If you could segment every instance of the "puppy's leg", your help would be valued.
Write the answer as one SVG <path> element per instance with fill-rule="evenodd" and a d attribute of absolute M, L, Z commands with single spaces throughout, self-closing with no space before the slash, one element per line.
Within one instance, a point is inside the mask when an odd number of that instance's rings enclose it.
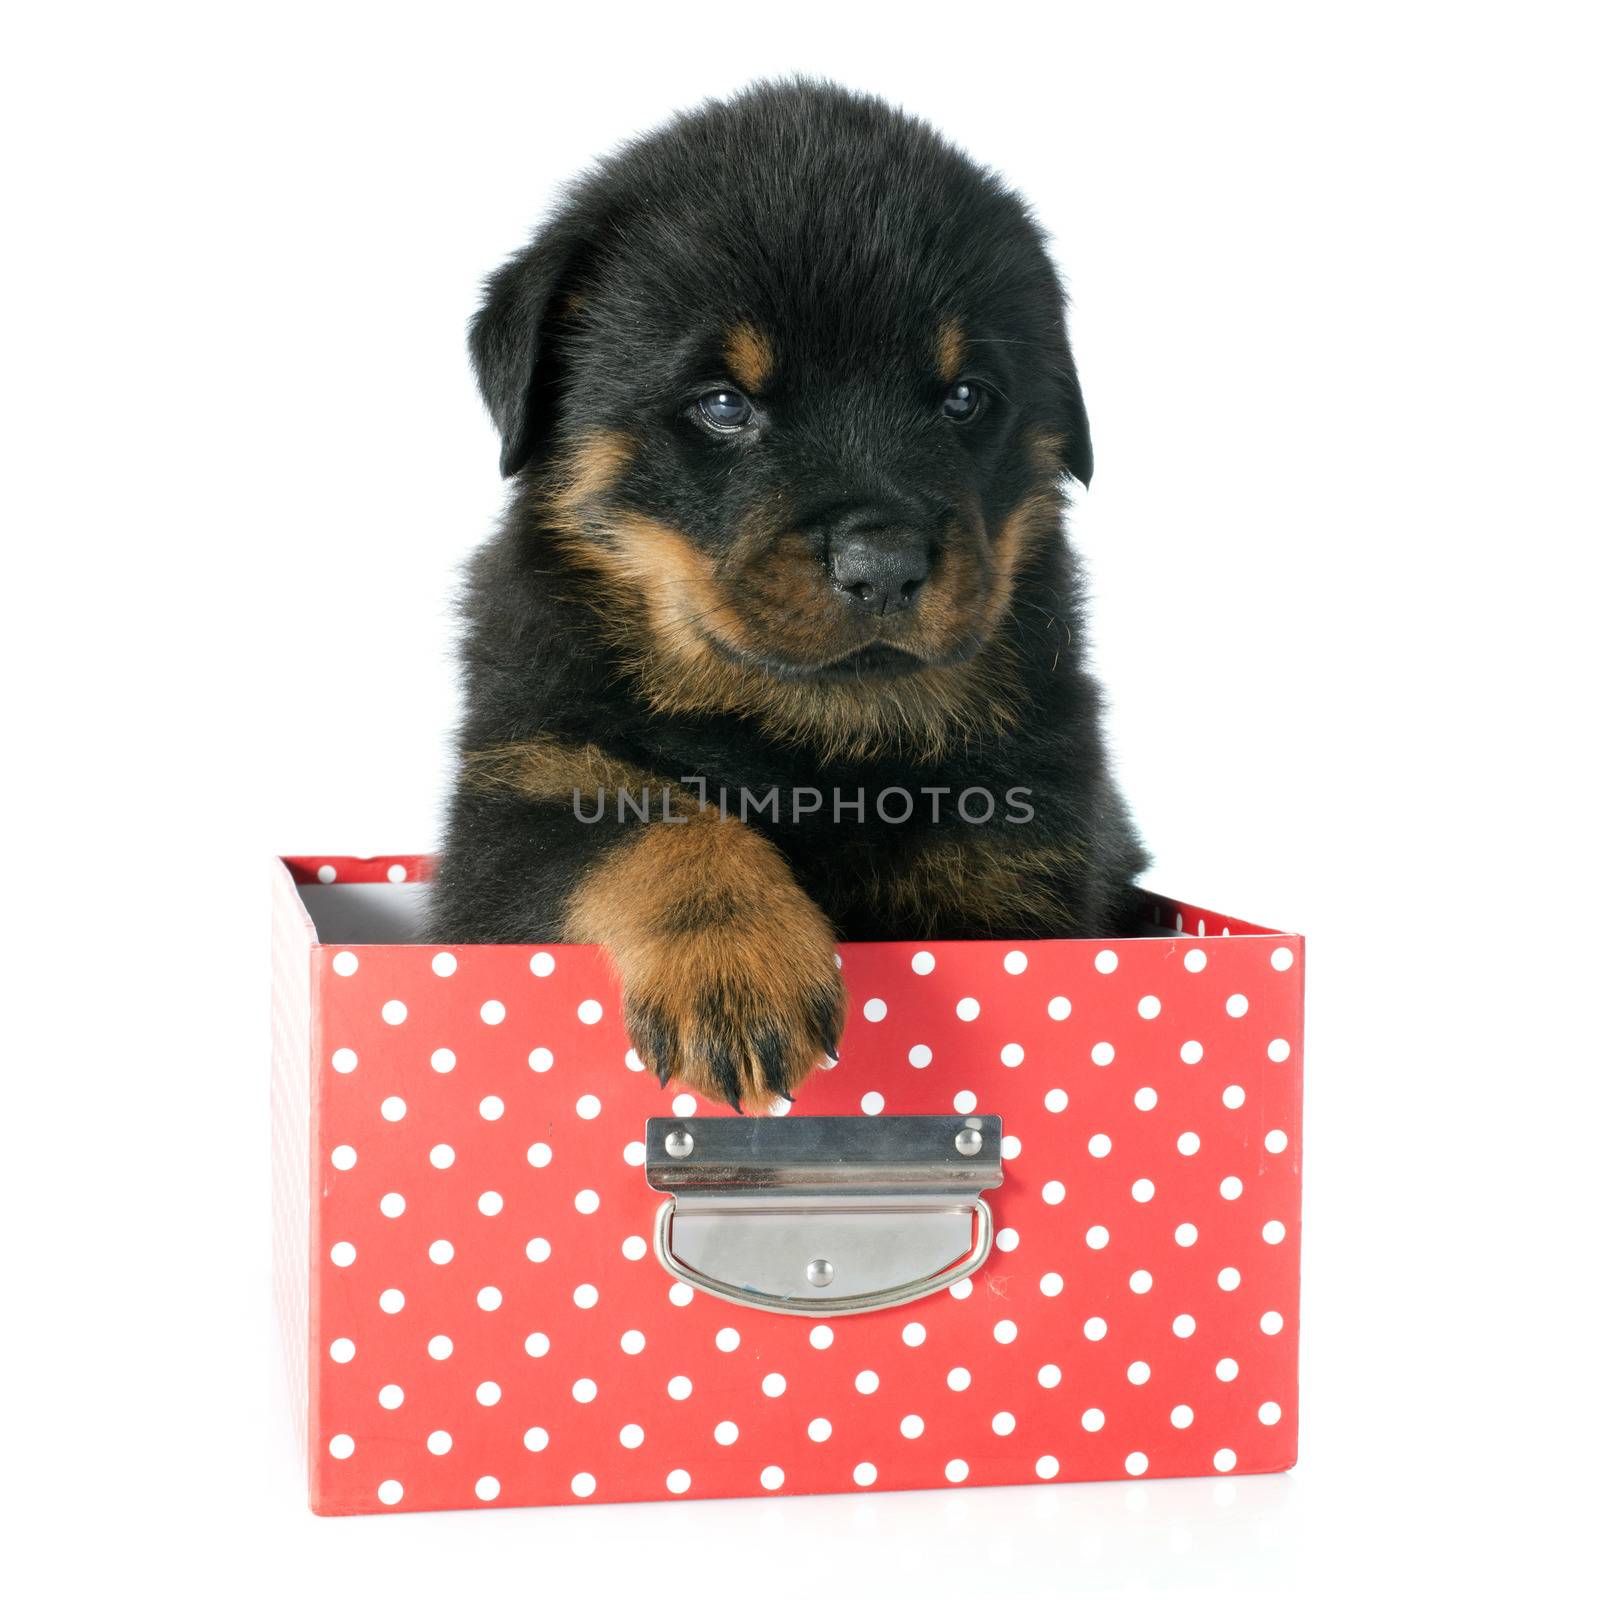
<path fill-rule="evenodd" d="M 563 933 L 569 940 L 607 945 L 620 971 L 627 1027 L 641 1056 L 664 1077 L 678 1078 L 699 1092 L 748 1109 L 763 1109 L 778 1095 L 789 1095 L 824 1055 L 834 1055 L 843 1018 L 843 994 L 834 957 L 833 932 L 815 903 L 800 890 L 777 848 L 745 825 L 706 807 L 680 821 L 653 821 L 630 830 L 584 871 L 568 901 Z"/>

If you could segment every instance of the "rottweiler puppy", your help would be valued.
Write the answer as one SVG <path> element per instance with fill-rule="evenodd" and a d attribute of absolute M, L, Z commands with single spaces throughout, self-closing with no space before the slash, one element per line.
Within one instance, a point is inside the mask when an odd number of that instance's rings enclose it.
<path fill-rule="evenodd" d="M 923 124 L 870 96 L 790 81 L 710 104 L 623 148 L 574 184 L 530 244 L 490 275 L 468 342 L 511 487 L 502 526 L 473 560 L 465 592 L 460 764 L 427 934 L 433 942 L 600 942 L 615 959 L 636 1051 L 659 1075 L 741 1108 L 763 1109 L 836 1051 L 845 1010 L 834 940 L 1104 936 L 1129 930 L 1143 851 L 1106 766 L 1097 687 L 1085 669 L 1081 589 L 1063 527 L 1067 478 L 1090 482 L 1092 446 L 1057 275 L 1023 200 Z"/>

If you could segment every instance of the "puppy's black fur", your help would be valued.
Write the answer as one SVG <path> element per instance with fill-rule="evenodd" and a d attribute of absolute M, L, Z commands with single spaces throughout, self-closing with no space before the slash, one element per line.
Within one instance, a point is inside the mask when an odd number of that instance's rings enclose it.
<path fill-rule="evenodd" d="M 1088 484 L 1093 452 L 1056 275 L 1024 203 L 926 127 L 874 99 L 815 84 L 787 82 L 707 106 L 626 147 L 577 182 L 529 246 L 491 275 L 469 344 L 512 488 L 503 526 L 473 562 L 465 602 L 463 757 L 428 932 L 436 942 L 604 941 L 619 965 L 634 1043 L 658 1072 L 747 1105 L 787 1092 L 836 1040 L 842 1014 L 832 939 L 1104 935 L 1128 930 L 1143 853 L 1106 767 L 1096 686 L 1084 670 L 1081 592 L 1061 523 L 1066 475 Z"/>

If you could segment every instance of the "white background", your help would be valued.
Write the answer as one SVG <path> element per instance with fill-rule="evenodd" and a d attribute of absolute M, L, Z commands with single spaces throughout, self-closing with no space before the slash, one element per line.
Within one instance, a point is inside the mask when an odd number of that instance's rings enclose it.
<path fill-rule="evenodd" d="M 1595 33 L 1581 7 L 947 5 L 806 7 L 33 6 L 5 25 L 3 399 L 8 844 L 6 1449 L 10 1568 L 34 1558 L 28 1593 L 153 1581 L 168 1593 L 569 1594 L 685 1585 L 720 1593 L 1185 1593 L 1565 1589 L 1563 1562 L 1591 1567 L 1595 1220 L 1594 453 L 1596 432 Z M 448 601 L 457 567 L 497 513 L 496 445 L 467 373 L 462 334 L 482 274 L 522 241 L 559 181 L 612 142 L 709 93 L 798 68 L 877 90 L 930 118 L 1031 196 L 1068 273 L 1099 469 L 1075 522 L 1097 595 L 1095 637 L 1125 784 L 1158 858 L 1153 884 L 1310 936 L 1303 1464 L 1284 1478 L 317 1521 L 303 1509 L 267 1308 L 266 857 L 274 851 L 404 851 L 434 845 L 453 692 Z"/>

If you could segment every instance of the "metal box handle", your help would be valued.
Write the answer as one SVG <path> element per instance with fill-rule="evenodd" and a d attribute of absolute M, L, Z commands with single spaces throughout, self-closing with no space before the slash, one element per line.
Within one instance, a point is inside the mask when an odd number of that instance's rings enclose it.
<path fill-rule="evenodd" d="M 645 1174 L 650 1186 L 671 1196 L 658 1209 L 655 1231 L 656 1258 L 673 1277 L 718 1298 L 759 1309 L 813 1317 L 846 1315 L 906 1304 L 968 1277 L 985 1262 L 993 1241 L 993 1219 L 981 1193 L 1002 1183 L 1001 1121 L 995 1116 L 881 1116 L 877 1117 L 653 1118 L 647 1121 Z"/>

